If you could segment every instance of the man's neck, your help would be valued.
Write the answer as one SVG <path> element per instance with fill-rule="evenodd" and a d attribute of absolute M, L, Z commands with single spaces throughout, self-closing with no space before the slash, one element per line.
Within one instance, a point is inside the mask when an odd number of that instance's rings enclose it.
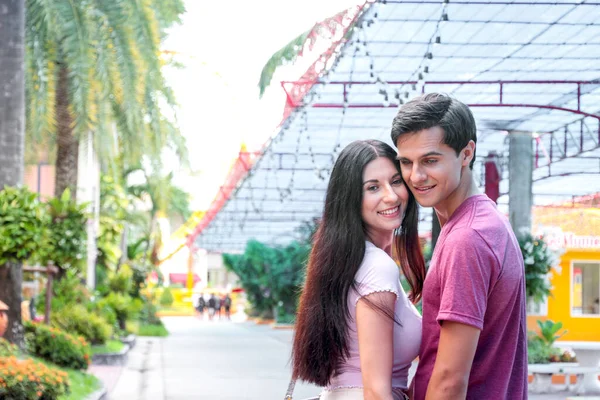
<path fill-rule="evenodd" d="M 458 207 L 469 198 L 480 193 L 480 192 L 475 182 L 469 169 L 468 174 L 463 175 L 464 182 L 461 182 L 454 192 L 450 194 L 447 198 L 434 207 L 437 216 L 441 227 L 447 222 Z"/>

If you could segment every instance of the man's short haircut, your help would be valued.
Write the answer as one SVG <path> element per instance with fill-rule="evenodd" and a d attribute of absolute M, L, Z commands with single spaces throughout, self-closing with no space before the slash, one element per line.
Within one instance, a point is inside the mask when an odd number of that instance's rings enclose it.
<path fill-rule="evenodd" d="M 470 140 L 477 141 L 475 120 L 468 106 L 461 102 L 445 94 L 431 93 L 418 97 L 403 105 L 399 110 L 392 124 L 391 137 L 395 146 L 400 136 L 410 134 L 437 126 L 444 131 L 443 143 L 454 149 L 457 156 Z M 475 152 L 469 168 L 472 169 L 475 161 Z"/>

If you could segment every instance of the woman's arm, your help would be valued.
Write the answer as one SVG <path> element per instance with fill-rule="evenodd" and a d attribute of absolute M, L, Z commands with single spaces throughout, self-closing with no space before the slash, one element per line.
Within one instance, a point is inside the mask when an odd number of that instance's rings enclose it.
<path fill-rule="evenodd" d="M 370 306 L 362 297 L 357 303 L 356 312 L 356 319 L 360 360 L 364 390 L 364 400 L 393 400 L 391 381 L 393 362 L 393 329 L 394 321 L 382 312 Z M 371 302 L 390 312 L 392 316 L 395 309 L 396 295 L 390 292 L 376 292 L 366 296 Z"/>

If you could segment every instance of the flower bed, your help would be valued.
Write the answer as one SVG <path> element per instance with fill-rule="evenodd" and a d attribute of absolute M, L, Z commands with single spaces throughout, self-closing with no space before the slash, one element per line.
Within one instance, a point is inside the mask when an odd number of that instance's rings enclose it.
<path fill-rule="evenodd" d="M 69 386 L 69 381 L 67 373 L 55 368 L 49 367 L 43 364 L 30 359 L 20 360 L 13 356 L 9 357 L 0 357 L 0 398 L 5 398 L 15 400 L 24 400 L 35 399 L 54 400 L 68 392 Z"/>

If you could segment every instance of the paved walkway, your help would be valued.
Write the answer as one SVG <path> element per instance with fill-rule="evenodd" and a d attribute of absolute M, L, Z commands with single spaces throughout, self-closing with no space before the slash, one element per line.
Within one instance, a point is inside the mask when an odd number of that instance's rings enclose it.
<path fill-rule="evenodd" d="M 289 360 L 292 334 L 291 330 L 274 330 L 267 326 L 260 326 L 250 322 L 201 321 L 193 317 L 167 317 L 162 318 L 171 334 L 168 338 L 139 338 L 136 346 L 129 354 L 129 359 L 126 367 L 94 368 L 109 388 L 109 400 L 225 400 L 234 399 L 261 400 L 282 399 L 290 377 Z M 301 399 L 318 395 L 320 388 L 299 383 L 296 388 L 294 399 Z M 548 395 L 530 395 L 529 400 L 563 400 L 570 398 L 564 393 Z M 115 373 L 121 375 L 115 380 Z M 585 397 L 571 397 L 580 400 Z"/>

